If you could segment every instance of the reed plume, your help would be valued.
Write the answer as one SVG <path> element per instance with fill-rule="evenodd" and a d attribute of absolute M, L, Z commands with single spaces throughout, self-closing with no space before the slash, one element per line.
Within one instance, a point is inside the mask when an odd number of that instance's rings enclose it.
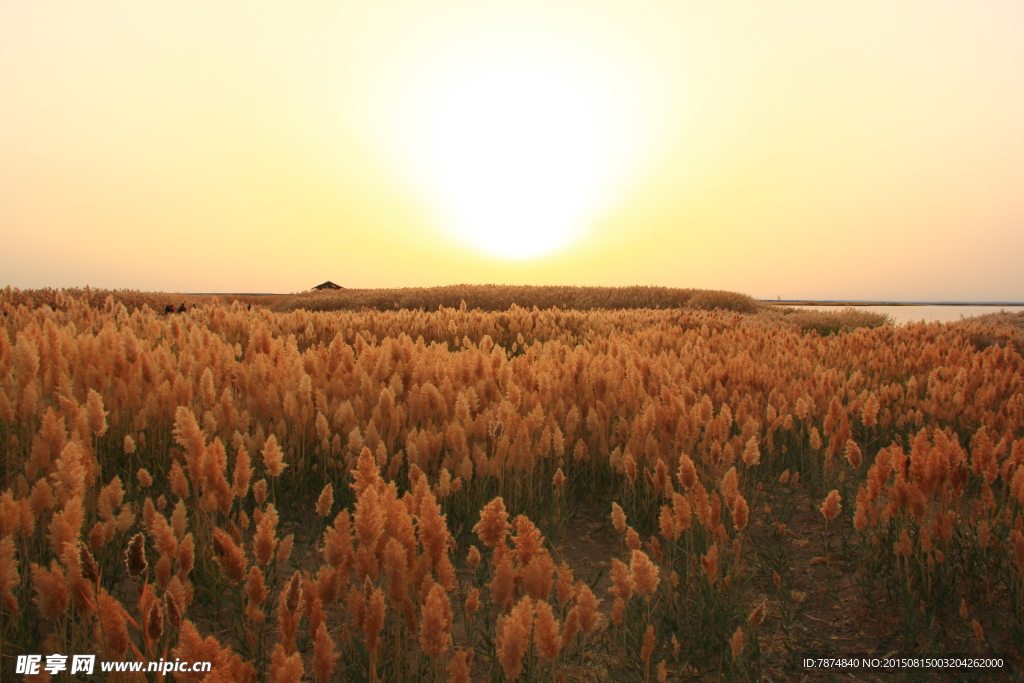
<path fill-rule="evenodd" d="M 470 591 L 465 601 L 465 608 L 468 613 L 472 614 L 480 607 L 480 591 L 477 587 L 470 590 Z"/>
<path fill-rule="evenodd" d="M 470 683 L 470 661 L 471 651 L 464 648 L 457 648 L 456 652 L 449 665 L 447 671 L 448 674 L 447 683 Z"/>
<path fill-rule="evenodd" d="M 232 477 L 232 492 L 235 497 L 242 498 L 246 496 L 252 476 L 252 471 L 251 460 L 247 450 L 243 445 L 238 450 L 235 460 L 235 465 Z"/>
<path fill-rule="evenodd" d="M 419 642 L 425 654 L 430 657 L 441 657 L 451 648 L 452 644 L 451 630 L 452 622 L 451 604 L 446 593 L 441 585 L 434 583 L 428 591 L 419 631 Z"/>
<path fill-rule="evenodd" d="M 534 606 L 530 597 L 523 597 L 515 606 L 510 615 L 500 618 L 498 626 L 497 656 L 506 677 L 512 680 L 517 680 L 522 670 L 522 659 L 530 645 L 534 616 Z"/>
<path fill-rule="evenodd" d="M 333 501 L 333 484 L 327 483 L 324 487 L 317 501 L 316 507 L 316 511 L 319 516 L 324 517 L 329 516 Z"/>
<path fill-rule="evenodd" d="M 845 454 L 846 458 L 854 469 L 858 469 L 863 461 L 863 456 L 859 445 L 851 439 L 846 441 Z"/>
<path fill-rule="evenodd" d="M 537 645 L 539 654 L 546 660 L 552 661 L 558 658 L 562 645 L 559 621 L 555 617 L 551 605 L 542 600 L 536 603 L 535 630 L 534 638 Z"/>
<path fill-rule="evenodd" d="M 739 659 L 743 651 L 745 635 L 741 626 L 738 626 L 731 639 L 730 644 L 731 653 L 734 660 Z"/>
<path fill-rule="evenodd" d="M 265 568 L 272 560 L 275 547 L 277 546 L 276 527 L 278 523 L 278 515 L 274 504 L 268 504 L 266 510 L 260 518 L 254 539 L 254 553 L 257 563 Z"/>
<path fill-rule="evenodd" d="M 690 456 L 685 453 L 681 453 L 679 458 L 680 462 L 677 473 L 677 477 L 682 487 L 686 490 L 692 489 L 697 483 L 697 475 L 695 466 Z"/>
<path fill-rule="evenodd" d="M 627 565 L 617 558 L 611 559 L 613 588 L 610 589 L 613 594 L 622 601 L 627 601 L 632 595 L 634 585 L 632 576 Z"/>
<path fill-rule="evenodd" d="M 711 546 L 706 554 L 701 557 L 701 562 L 705 575 L 712 586 L 716 584 L 718 572 L 718 545 L 716 543 Z"/>
<path fill-rule="evenodd" d="M 524 587 L 528 595 L 535 600 L 546 601 L 550 595 L 553 582 L 553 577 L 555 570 L 554 562 L 545 550 L 533 556 L 527 564 L 520 570 Z"/>
<path fill-rule="evenodd" d="M 86 410 L 89 431 L 95 436 L 102 436 L 108 430 L 107 417 L 108 413 L 104 409 L 104 404 L 102 396 L 93 389 L 89 389 L 87 397 Z"/>
<path fill-rule="evenodd" d="M 509 529 L 508 517 L 502 497 L 496 497 L 482 509 L 479 522 L 473 527 L 473 531 L 485 546 L 492 549 L 503 541 Z"/>
<path fill-rule="evenodd" d="M 746 500 L 741 494 L 737 494 L 736 498 L 733 505 L 733 522 L 734 526 L 737 531 L 744 529 L 749 521 L 749 507 Z"/>
<path fill-rule="evenodd" d="M 821 513 L 827 521 L 832 521 L 838 516 L 841 510 L 841 496 L 837 490 L 832 490 L 828 495 L 825 500 L 819 508 Z"/>
<path fill-rule="evenodd" d="M 263 573 L 258 566 L 252 566 L 248 572 L 245 589 L 247 598 L 246 615 L 252 620 L 257 623 L 263 623 L 265 616 L 260 607 L 268 592 L 265 585 Z"/>
<path fill-rule="evenodd" d="M 228 533 L 219 528 L 214 528 L 213 549 L 221 568 L 229 582 L 233 584 L 239 583 L 243 578 L 246 562 L 243 552 Z"/>
<path fill-rule="evenodd" d="M 279 646 L 283 646 L 283 653 L 290 656 L 296 652 L 296 634 L 301 614 L 299 610 L 302 597 L 301 574 L 295 571 L 283 588 L 278 599 L 278 628 L 280 635 Z"/>
<path fill-rule="evenodd" d="M 581 608 L 576 604 L 568 613 L 561 635 L 561 648 L 564 650 L 571 645 L 575 637 L 582 629 L 580 619 Z"/>
<path fill-rule="evenodd" d="M 364 592 L 367 596 L 363 618 L 362 629 L 367 649 L 371 655 L 371 663 L 375 669 L 378 640 L 385 616 L 385 603 L 383 593 L 379 587 L 370 592 L 368 584 L 364 584 Z"/>
<path fill-rule="evenodd" d="M 105 656 L 109 659 L 123 659 L 129 645 L 129 640 L 125 612 L 121 604 L 107 593 L 105 589 L 100 588 L 97 597 L 97 611 L 99 618 L 99 625 Z"/>
<path fill-rule="evenodd" d="M 141 533 L 137 533 L 130 541 L 125 553 L 125 562 L 129 575 L 133 578 L 138 578 L 142 573 L 146 571 L 148 565 L 145 555 L 145 536 Z"/>
<path fill-rule="evenodd" d="M 56 560 L 51 560 L 50 568 L 47 569 L 34 564 L 31 567 L 32 580 L 35 587 L 36 595 L 35 601 L 43 618 L 52 621 L 58 619 L 66 610 L 69 600 L 69 596 L 64 573 Z M 6 545 L 10 539 L 5 539 L 0 546 L 0 595 L 6 596 L 10 595 L 11 585 L 4 585 L 2 572 L 5 552 L 1 545 Z M 8 581 L 17 580 L 17 573 L 12 577 L 7 577 Z"/>
<path fill-rule="evenodd" d="M 641 660 L 644 664 L 646 679 L 646 674 L 649 670 L 650 659 L 655 647 L 655 641 L 653 625 L 648 625 L 648 626 L 644 634 L 641 651 Z"/>
<path fill-rule="evenodd" d="M 749 467 L 755 466 L 759 464 L 761 455 L 757 439 L 756 437 L 750 437 L 746 444 L 742 457 L 745 464 Z"/>
<path fill-rule="evenodd" d="M 267 440 L 264 448 L 261 452 L 265 469 L 269 476 L 274 477 L 280 476 L 288 464 L 283 461 L 283 453 L 277 443 L 276 435 L 272 434 Z"/>
<path fill-rule="evenodd" d="M 271 662 L 269 671 L 271 683 L 299 683 L 304 672 L 304 668 L 301 655 L 297 652 L 289 653 L 286 647 L 279 643 L 275 647 L 271 657 Z"/>
<path fill-rule="evenodd" d="M 321 623 L 316 631 L 313 659 L 313 669 L 316 680 L 322 683 L 327 683 L 331 678 L 335 664 L 339 656 L 335 645 L 328 632 L 326 623 Z"/>
<path fill-rule="evenodd" d="M 611 517 L 614 529 L 621 533 L 625 531 L 627 522 L 626 520 L 626 516 L 622 509 L 617 503 L 613 502 L 612 505 L 612 510 Z"/>
<path fill-rule="evenodd" d="M 597 626 L 597 610 L 599 602 L 594 595 L 591 589 L 586 584 L 582 584 L 577 591 L 577 603 L 580 628 L 587 637 L 594 632 Z"/>
<path fill-rule="evenodd" d="M 632 551 L 637 550 L 641 547 L 641 541 L 639 535 L 632 526 L 627 526 L 626 535 L 626 539 L 625 539 L 627 548 Z"/>
<path fill-rule="evenodd" d="M 151 606 L 146 621 L 145 633 L 147 639 L 150 643 L 158 641 L 163 633 L 163 627 L 164 619 L 162 610 L 161 610 L 159 601 L 154 601 Z"/>
<path fill-rule="evenodd" d="M 512 592 L 514 587 L 515 573 L 511 559 L 508 555 L 503 555 L 494 568 L 494 573 L 493 578 L 489 586 L 492 598 L 497 605 L 506 610 L 510 608 L 513 596 Z"/>
<path fill-rule="evenodd" d="M 638 594 L 648 598 L 656 591 L 660 581 L 659 575 L 660 571 L 657 566 L 653 564 L 647 554 L 639 550 L 632 550 L 629 576 L 632 584 Z"/>

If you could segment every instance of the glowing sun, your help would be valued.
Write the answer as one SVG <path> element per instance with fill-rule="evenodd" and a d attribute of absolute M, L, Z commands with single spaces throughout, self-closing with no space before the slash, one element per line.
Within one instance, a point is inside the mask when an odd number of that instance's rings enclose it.
<path fill-rule="evenodd" d="M 654 146 L 648 114 L 652 109 L 652 83 L 630 50 L 574 26 L 582 19 L 575 14 L 566 18 L 524 16 L 518 23 L 505 16 L 493 17 L 481 10 L 481 15 L 435 25 L 395 51 L 393 66 L 376 79 L 382 96 L 374 110 L 382 113 L 373 128 L 380 149 L 387 149 L 395 170 L 431 211 L 433 223 L 456 242 L 479 253 L 506 260 L 525 260 L 548 256 L 581 242 L 600 214 L 615 204 L 642 167 Z"/>
<path fill-rule="evenodd" d="M 468 80 L 444 101 L 431 125 L 425 126 L 427 152 L 436 171 L 436 180 L 447 201 L 455 229 L 467 244 L 490 255 L 513 259 L 536 257 L 556 251 L 572 240 L 585 213 L 600 174 L 605 144 L 592 105 L 578 87 L 556 76 L 530 70 L 510 69 L 483 74 Z"/>

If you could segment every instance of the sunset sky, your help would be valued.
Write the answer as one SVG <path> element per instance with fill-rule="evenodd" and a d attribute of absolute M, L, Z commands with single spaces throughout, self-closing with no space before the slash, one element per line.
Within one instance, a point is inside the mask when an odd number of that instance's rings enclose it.
<path fill-rule="evenodd" d="M 727 289 L 765 298 L 1024 301 L 1024 2 L 617 2 L 361 1 L 309 3 L 229 2 L 0 2 L 0 287 L 85 286 L 195 292 L 291 292 L 330 279 L 346 287 L 398 287 L 474 283 L 667 286 Z"/>

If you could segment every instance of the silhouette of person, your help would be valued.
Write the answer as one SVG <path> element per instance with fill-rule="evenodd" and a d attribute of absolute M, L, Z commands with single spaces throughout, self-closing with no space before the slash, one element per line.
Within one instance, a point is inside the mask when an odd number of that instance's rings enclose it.
<path fill-rule="evenodd" d="M 170 314 L 174 313 L 175 308 L 174 310 L 173 304 L 167 304 L 164 309 L 165 314 Z"/>
<path fill-rule="evenodd" d="M 184 302 L 183 304 L 182 302 L 177 310 L 178 313 L 184 313 L 186 312 L 186 308 Z"/>

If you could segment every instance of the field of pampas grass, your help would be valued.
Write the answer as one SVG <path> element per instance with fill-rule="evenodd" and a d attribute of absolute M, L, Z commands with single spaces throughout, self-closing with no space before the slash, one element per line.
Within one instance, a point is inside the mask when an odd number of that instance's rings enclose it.
<path fill-rule="evenodd" d="M 1024 331 L 999 320 L 893 326 L 886 320 L 847 312 L 825 317 L 766 310 L 744 295 L 693 290 L 457 287 L 261 297 L 7 289 L 0 302 L 0 680 L 14 680 L 18 655 L 96 654 L 99 659 L 210 661 L 212 672 L 173 674 L 180 681 L 599 681 L 890 680 L 893 670 L 804 668 L 805 658 L 958 656 L 1003 661 L 1003 668 L 931 670 L 926 676 L 943 680 L 1007 680 L 1020 670 L 1024 639 Z M 184 314 L 160 312 L 171 303 L 187 303 Z"/>
<path fill-rule="evenodd" d="M 434 311 L 441 307 L 478 309 L 482 311 L 504 311 L 514 307 L 547 309 L 554 308 L 578 310 L 652 308 L 691 308 L 705 310 L 727 310 L 749 314 L 761 309 L 762 305 L 749 296 L 726 291 L 633 286 L 628 287 L 506 286 L 502 285 L 454 285 L 428 288 L 314 290 L 290 294 L 189 294 L 92 289 L 56 290 L 10 290 L 7 299 L 15 305 L 60 307 L 66 296 L 88 301 L 93 307 L 102 307 L 109 296 L 130 311 L 146 306 L 160 312 L 167 304 L 192 306 L 220 302 L 230 305 L 234 302 L 285 313 L 296 310 L 324 311 L 369 309 L 383 311 L 402 309 Z"/>

